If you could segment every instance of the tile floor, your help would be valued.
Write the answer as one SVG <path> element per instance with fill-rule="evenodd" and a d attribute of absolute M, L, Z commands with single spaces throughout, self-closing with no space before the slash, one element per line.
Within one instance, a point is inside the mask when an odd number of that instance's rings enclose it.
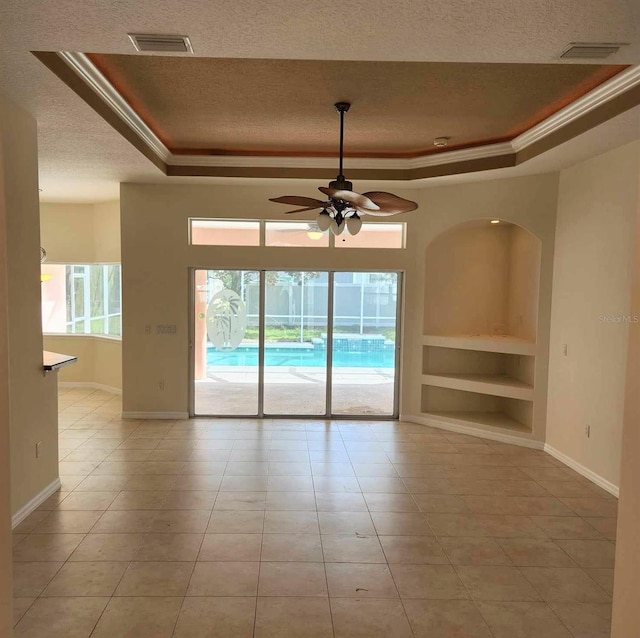
<path fill-rule="evenodd" d="M 120 398 L 97 391 L 73 389 L 60 392 L 60 471 L 64 488 L 15 529 L 15 638 L 181 638 L 218 637 L 393 638 L 604 638 L 609 636 L 617 500 L 544 453 L 410 424 L 391 422 L 208 420 L 161 422 L 120 421 Z"/>

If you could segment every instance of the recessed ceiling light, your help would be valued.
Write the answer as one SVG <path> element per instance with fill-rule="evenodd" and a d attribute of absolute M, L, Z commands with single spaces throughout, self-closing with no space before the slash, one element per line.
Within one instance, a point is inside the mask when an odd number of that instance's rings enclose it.
<path fill-rule="evenodd" d="M 573 42 L 566 48 L 560 56 L 563 59 L 601 59 L 606 58 L 618 52 L 621 47 L 629 45 L 626 43 L 595 43 Z"/>
<path fill-rule="evenodd" d="M 498 219 L 494 219 L 489 223 L 494 224 L 499 224 L 500 222 L 500 220 Z"/>
<path fill-rule="evenodd" d="M 194 53 L 189 37 L 185 35 L 163 34 L 127 34 L 136 50 L 140 52 L 179 53 Z"/>
<path fill-rule="evenodd" d="M 450 139 L 449 137 L 438 137 L 433 140 L 433 142 L 434 146 L 439 147 L 445 147 L 447 146 Z"/>

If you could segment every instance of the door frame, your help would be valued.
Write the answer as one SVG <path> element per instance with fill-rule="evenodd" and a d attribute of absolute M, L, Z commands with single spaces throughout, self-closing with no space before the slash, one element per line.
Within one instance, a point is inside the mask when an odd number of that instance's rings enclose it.
<path fill-rule="evenodd" d="M 195 352 L 194 348 L 195 334 L 195 271 L 200 270 L 217 270 L 221 268 L 193 266 L 188 269 L 189 288 L 188 301 L 189 331 L 188 335 L 189 367 L 188 409 L 190 418 L 229 419 L 259 419 L 356 420 L 397 420 L 399 417 L 401 385 L 401 361 L 403 328 L 402 323 L 404 299 L 404 280 L 405 272 L 401 270 L 351 269 L 340 269 L 330 270 L 323 268 L 296 269 L 297 272 L 321 271 L 328 273 L 327 328 L 326 391 L 325 413 L 321 415 L 287 414 L 264 414 L 264 379 L 265 337 L 264 322 L 266 298 L 266 272 L 280 272 L 287 268 L 232 268 L 232 270 L 260 272 L 259 313 L 258 381 L 258 413 L 253 415 L 220 414 L 220 415 L 195 414 Z M 396 273 L 397 279 L 395 326 L 394 375 L 393 410 L 392 414 L 368 415 L 335 414 L 331 412 L 332 405 L 333 331 L 334 288 L 335 276 L 337 272 L 387 273 Z"/>

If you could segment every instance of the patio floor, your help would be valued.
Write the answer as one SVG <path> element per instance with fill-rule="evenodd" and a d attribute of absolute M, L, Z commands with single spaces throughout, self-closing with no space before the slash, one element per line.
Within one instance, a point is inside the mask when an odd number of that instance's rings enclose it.
<path fill-rule="evenodd" d="M 394 370 L 386 368 L 333 368 L 332 412 L 336 414 L 357 415 L 393 415 Z M 265 367 L 265 414 L 324 415 L 326 390 L 324 369 L 316 367 Z M 195 387 L 195 414 L 200 415 L 249 415 L 257 413 L 258 377 L 256 368 L 241 370 L 236 367 L 224 369 L 210 369 L 206 380 L 197 380 Z"/>

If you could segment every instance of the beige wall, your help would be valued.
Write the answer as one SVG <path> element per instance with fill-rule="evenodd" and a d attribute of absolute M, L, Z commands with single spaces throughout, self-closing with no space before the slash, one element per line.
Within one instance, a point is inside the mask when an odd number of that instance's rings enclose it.
<path fill-rule="evenodd" d="M 93 239 L 93 205 L 87 204 L 50 204 L 42 203 L 40 207 L 40 224 L 41 242 L 47 253 L 47 261 L 53 263 L 63 263 L 67 262 L 76 263 L 90 263 L 93 259 L 94 254 Z"/>
<path fill-rule="evenodd" d="M 43 246 L 47 252 L 47 261 L 51 263 L 80 263 L 78 264 L 120 262 L 120 254 L 119 201 L 93 204 L 41 203 L 40 208 L 41 238 Z"/>
<path fill-rule="evenodd" d="M 537 307 L 540 269 L 540 239 L 518 226 L 506 223 L 496 224 L 484 220 L 460 225 L 440 235 L 427 246 L 425 264 L 426 280 L 424 300 L 424 334 L 441 335 L 505 334 L 536 342 Z"/>
<path fill-rule="evenodd" d="M 56 335 L 44 335 L 44 348 L 50 351 L 73 355 L 78 357 L 78 361 L 72 365 L 64 367 L 57 373 L 60 382 L 84 384 L 91 383 L 103 386 L 107 389 L 122 390 L 122 344 L 120 340 L 100 337 L 77 335 L 62 336 Z"/>
<path fill-rule="evenodd" d="M 510 257 L 507 316 L 508 333 L 530 341 L 536 341 L 537 333 L 538 298 L 540 274 L 541 242 L 519 226 L 513 226 L 511 230 Z"/>
<path fill-rule="evenodd" d="M 506 225 L 475 224 L 471 223 L 451 229 L 429 244 L 425 263 L 426 279 L 424 305 L 424 334 L 441 335 L 461 335 L 507 333 L 507 313 L 510 242 L 510 227 Z"/>
<path fill-rule="evenodd" d="M 640 492 L 638 488 L 640 484 L 640 441 L 640 323 L 630 324 L 629 335 L 625 403 L 623 420 L 622 457 L 616 552 L 616 562 L 612 632 L 612 638 L 637 638 L 640 623 L 640 608 L 638 604 L 638 593 L 640 589 Z M 640 192 L 639 190 L 636 223 L 635 269 L 631 305 L 631 315 L 640 316 Z"/>
<path fill-rule="evenodd" d="M 0 636 L 10 636 L 12 632 L 12 552 L 11 519 L 10 442 L 9 385 L 8 330 L 8 314 L 7 310 L 8 294 L 7 231 L 7 200 L 5 186 L 5 175 L 8 150 L 5 146 L 5 132 L 3 127 L 4 119 L 0 119 Z M 5 106 L 0 101 L 0 112 L 4 113 Z"/>
<path fill-rule="evenodd" d="M 616 486 L 619 479 L 624 397 L 625 365 L 629 324 L 602 319 L 630 315 L 630 295 L 635 224 L 640 170 L 640 142 L 635 142 L 561 172 L 554 267 L 547 437 L 548 444 Z M 587 438 L 584 427 L 591 425 L 591 437 Z M 568 356 L 563 355 L 563 344 L 567 344 Z"/>
<path fill-rule="evenodd" d="M 548 336 L 551 272 L 558 177 L 551 175 L 538 176 L 412 191 L 393 188 L 400 194 L 419 201 L 420 209 L 392 220 L 408 222 L 407 250 L 363 249 L 312 249 L 188 246 L 187 235 L 188 217 L 263 218 L 283 220 L 282 210 L 266 200 L 281 193 L 283 187 L 277 182 L 268 186 L 171 186 L 123 184 L 121 188 L 121 222 L 123 281 L 123 399 L 125 412 L 156 412 L 185 413 L 189 406 L 189 361 L 188 338 L 189 268 L 239 268 L 377 270 L 405 271 L 403 351 L 401 409 L 405 414 L 419 414 L 420 408 L 424 273 L 425 246 L 440 233 L 456 224 L 472 219 L 500 217 L 529 229 L 543 241 L 541 285 L 542 300 L 539 312 L 540 376 L 536 381 L 546 397 L 546 353 Z M 176 324 L 177 334 L 155 334 L 156 324 Z M 292 191 L 305 194 L 305 188 L 298 187 Z M 151 334 L 145 334 L 145 326 L 152 326 Z"/>
<path fill-rule="evenodd" d="M 94 261 L 99 263 L 110 262 L 119 263 L 121 258 L 120 225 L 120 201 L 113 201 L 95 204 L 93 211 L 93 233 Z"/>
<path fill-rule="evenodd" d="M 37 145 L 37 130 L 35 120 L 5 100 L 1 112 L 3 148 L 8 155 L 4 159 L 4 176 L 7 223 L 6 234 L 7 242 L 8 280 L 9 387 L 11 430 L 11 470 L 12 512 L 16 512 L 58 478 L 57 425 L 57 398 L 55 374 L 43 375 L 40 287 L 40 254 Z M 38 442 L 42 443 L 40 457 L 36 458 L 35 449 Z"/>
<path fill-rule="evenodd" d="M 48 252 L 47 263 L 120 263 L 120 205 L 118 201 L 93 204 L 41 204 L 40 211 L 42 244 Z M 60 382 L 83 383 L 93 383 L 120 390 L 122 386 L 122 347 L 121 340 L 79 335 L 67 336 L 47 335 L 43 338 L 45 349 L 77 356 L 79 362 L 61 369 L 58 374 Z M 49 286 L 56 281 L 49 280 L 45 285 Z"/>

